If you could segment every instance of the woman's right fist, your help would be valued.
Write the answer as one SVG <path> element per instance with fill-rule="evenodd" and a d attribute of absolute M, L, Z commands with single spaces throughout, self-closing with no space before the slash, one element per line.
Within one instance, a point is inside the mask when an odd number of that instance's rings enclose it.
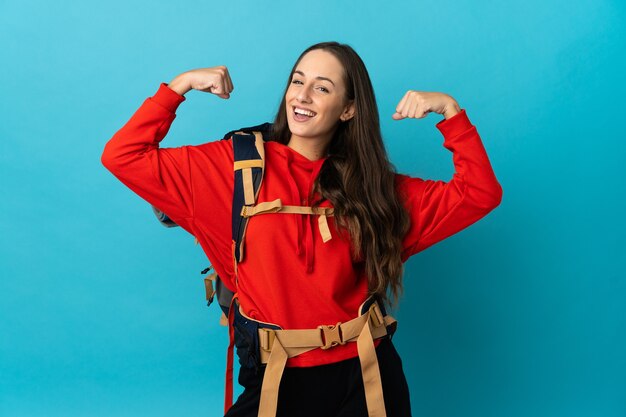
<path fill-rule="evenodd" d="M 168 86 L 173 90 L 182 95 L 191 89 L 212 93 L 227 100 L 234 88 L 226 66 L 217 66 L 217 67 L 193 69 L 177 76 Z"/>

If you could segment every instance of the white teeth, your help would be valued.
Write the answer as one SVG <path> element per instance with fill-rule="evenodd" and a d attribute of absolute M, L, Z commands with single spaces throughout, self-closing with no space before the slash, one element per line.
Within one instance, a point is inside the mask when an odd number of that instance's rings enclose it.
<path fill-rule="evenodd" d="M 295 113 L 306 115 L 311 117 L 315 115 L 315 113 L 313 112 L 298 108 L 296 108 L 294 109 Z"/>

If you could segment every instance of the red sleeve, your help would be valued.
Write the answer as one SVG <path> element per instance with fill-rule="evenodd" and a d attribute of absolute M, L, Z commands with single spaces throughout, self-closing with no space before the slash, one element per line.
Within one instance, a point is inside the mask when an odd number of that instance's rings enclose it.
<path fill-rule="evenodd" d="M 198 239 L 214 267 L 224 279 L 232 274 L 231 243 L 231 210 L 233 187 L 233 159 L 232 140 L 218 140 L 201 144 L 170 148 L 160 148 L 159 144 L 165 137 L 175 117 L 175 112 L 185 98 L 168 87 L 166 83 L 161 83 L 155 95 L 146 99 L 126 123 L 106 144 L 101 159 L 103 165 L 123 183 L 142 198 L 168 215 L 171 219 Z"/>
<path fill-rule="evenodd" d="M 453 117 L 440 121 L 436 126 L 444 136 L 443 146 L 452 152 L 455 172 L 449 182 L 419 179 L 398 174 L 396 178 L 397 189 L 410 215 L 411 227 L 404 239 L 402 259 L 406 261 L 409 257 L 458 232 L 479 220 L 500 204 L 502 197 L 502 188 L 496 178 L 476 127 L 470 123 L 464 108 Z"/>
<path fill-rule="evenodd" d="M 166 135 L 175 117 L 175 110 L 186 99 L 169 88 L 166 83 L 161 83 L 157 93 L 146 100 L 121 129 L 115 133 L 105 146 L 101 159 L 102 164 L 123 183 L 141 197 L 164 212 L 180 226 L 190 231 L 190 221 L 193 215 L 193 199 L 188 148 L 184 146 L 176 148 L 159 148 L 159 143 Z"/>

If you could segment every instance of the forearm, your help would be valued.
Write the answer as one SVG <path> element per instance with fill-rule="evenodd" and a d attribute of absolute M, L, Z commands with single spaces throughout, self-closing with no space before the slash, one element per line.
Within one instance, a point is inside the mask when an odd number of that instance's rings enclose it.
<path fill-rule="evenodd" d="M 180 74 L 173 79 L 168 85 L 168 87 L 180 95 L 183 96 L 192 89 L 190 79 L 189 81 L 189 76 L 187 72 Z"/>

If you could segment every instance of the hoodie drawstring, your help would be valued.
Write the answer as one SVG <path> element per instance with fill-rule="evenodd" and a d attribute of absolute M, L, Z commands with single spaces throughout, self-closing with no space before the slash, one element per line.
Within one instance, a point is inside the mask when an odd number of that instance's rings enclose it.
<path fill-rule="evenodd" d="M 296 205 L 300 204 L 300 193 L 296 183 L 293 177 L 290 166 L 294 156 L 287 152 L 286 155 L 286 164 L 288 175 L 287 175 L 293 200 L 294 200 Z M 294 220 L 296 227 L 297 231 L 296 242 L 296 251 L 297 255 L 301 255 L 302 251 L 302 244 L 303 224 L 302 219 L 300 215 L 294 215 Z"/>
<path fill-rule="evenodd" d="M 313 230 L 314 226 L 311 223 L 316 217 L 310 214 L 294 214 L 293 217 L 297 231 L 296 242 L 296 255 L 301 256 L 304 251 L 306 272 L 312 274 L 314 263 L 314 253 Z M 309 196 L 312 186 L 320 171 L 324 161 L 320 160 L 316 163 L 312 162 L 310 166 L 310 172 L 307 184 L 307 192 L 306 197 L 302 195 L 294 176 L 291 166 L 295 158 L 292 150 L 285 146 L 281 153 L 285 158 L 286 169 L 285 170 L 293 204 L 300 206 L 309 206 Z M 320 226 L 320 231 L 325 228 Z M 330 238 L 325 237 L 324 241 Z"/>

